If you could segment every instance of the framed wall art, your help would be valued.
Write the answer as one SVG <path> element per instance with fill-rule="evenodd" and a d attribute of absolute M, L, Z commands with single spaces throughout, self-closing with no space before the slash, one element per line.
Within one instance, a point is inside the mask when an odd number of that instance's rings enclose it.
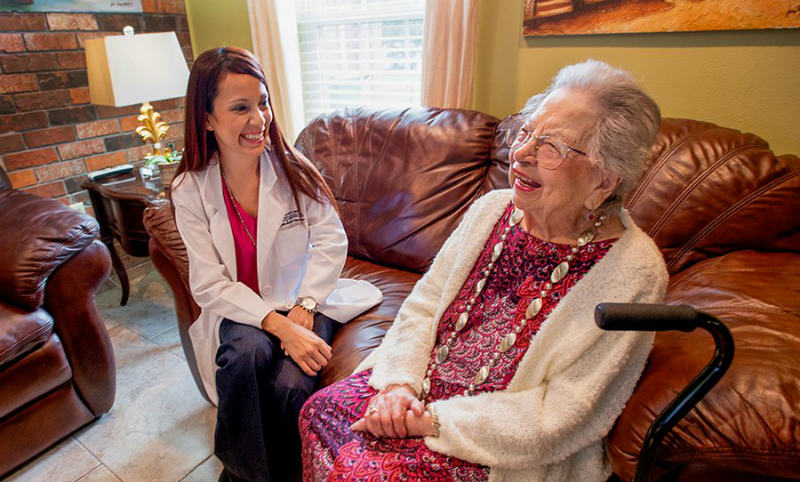
<path fill-rule="evenodd" d="M 800 28 L 800 0 L 524 0 L 524 22 L 523 33 L 527 36 L 625 33 L 763 29 Z"/>
<path fill-rule="evenodd" d="M 142 6 L 142 0 L 0 0 L 0 12 L 16 11 L 17 12 L 133 12 L 140 13 L 143 11 Z"/>

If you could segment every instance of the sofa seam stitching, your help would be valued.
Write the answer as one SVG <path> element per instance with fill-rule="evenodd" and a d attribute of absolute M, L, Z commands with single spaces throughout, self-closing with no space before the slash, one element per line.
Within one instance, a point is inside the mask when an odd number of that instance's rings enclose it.
<path fill-rule="evenodd" d="M 710 222 L 688 241 L 681 248 L 668 264 L 667 268 L 669 272 L 686 254 L 697 245 L 699 241 L 726 221 L 763 194 L 800 175 L 800 170 L 796 170 L 789 172 L 756 190 L 751 193 L 730 206 L 714 219 Z"/>

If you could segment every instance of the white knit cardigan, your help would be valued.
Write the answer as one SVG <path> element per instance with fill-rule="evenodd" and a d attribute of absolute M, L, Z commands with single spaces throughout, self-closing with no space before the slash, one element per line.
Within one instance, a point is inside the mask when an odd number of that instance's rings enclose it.
<path fill-rule="evenodd" d="M 662 256 L 653 241 L 623 211 L 622 220 L 626 229 L 605 255 L 569 292 L 549 315 L 533 339 L 508 387 L 504 390 L 437 401 L 433 403 L 439 415 L 441 434 L 438 438 L 426 437 L 424 442 L 431 450 L 490 467 L 489 481 L 606 480 L 612 472 L 604 454 L 603 441 L 628 400 L 643 369 L 653 340 L 653 334 L 646 332 L 609 332 L 599 329 L 594 322 L 594 308 L 600 302 L 661 302 L 669 278 Z M 446 241 L 429 270 L 420 280 L 404 303 L 381 345 L 360 364 L 356 371 L 373 368 L 369 384 L 378 391 L 392 384 L 410 384 L 418 394 L 435 341 L 438 322 L 466 280 L 494 226 L 511 199 L 511 190 L 496 190 L 482 197 L 471 206 L 458 227 Z"/>

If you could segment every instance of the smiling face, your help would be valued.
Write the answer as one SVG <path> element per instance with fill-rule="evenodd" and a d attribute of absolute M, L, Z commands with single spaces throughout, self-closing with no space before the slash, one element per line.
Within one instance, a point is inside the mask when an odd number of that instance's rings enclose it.
<path fill-rule="evenodd" d="M 513 145 L 510 152 L 511 169 L 510 174 L 514 205 L 525 212 L 526 224 L 535 226 L 537 234 L 548 233 L 557 237 L 572 237 L 586 228 L 585 215 L 588 210 L 599 206 L 618 184 L 619 178 L 601 169 L 586 156 L 569 149 L 563 149 L 564 145 L 586 153 L 586 138 L 598 118 L 599 110 L 591 97 L 582 91 L 571 89 L 559 89 L 549 95 L 538 109 L 528 117 L 523 129 L 532 135 L 525 136 Z M 546 169 L 538 163 L 536 149 L 536 136 L 549 136 L 565 155 L 563 162 L 555 169 Z M 553 147 L 540 142 L 540 152 L 549 149 Z"/>
<path fill-rule="evenodd" d="M 235 159 L 243 157 L 259 157 L 264 148 L 266 132 L 272 120 L 272 113 L 268 103 L 266 86 L 256 78 L 248 74 L 227 73 L 219 83 L 217 95 L 212 102 L 212 111 L 208 114 L 206 128 L 214 133 L 220 152 L 220 157 L 226 159 Z"/>

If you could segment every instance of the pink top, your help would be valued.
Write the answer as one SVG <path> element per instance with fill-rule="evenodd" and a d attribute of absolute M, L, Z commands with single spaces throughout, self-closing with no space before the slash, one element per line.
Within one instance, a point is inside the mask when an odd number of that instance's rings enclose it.
<path fill-rule="evenodd" d="M 237 280 L 243 283 L 256 293 L 260 293 L 258 285 L 257 252 L 256 248 L 242 225 L 242 219 L 253 238 L 257 241 L 257 217 L 249 215 L 239 203 L 230 194 L 223 179 L 222 183 L 223 193 L 235 247 L 237 274 Z"/>

